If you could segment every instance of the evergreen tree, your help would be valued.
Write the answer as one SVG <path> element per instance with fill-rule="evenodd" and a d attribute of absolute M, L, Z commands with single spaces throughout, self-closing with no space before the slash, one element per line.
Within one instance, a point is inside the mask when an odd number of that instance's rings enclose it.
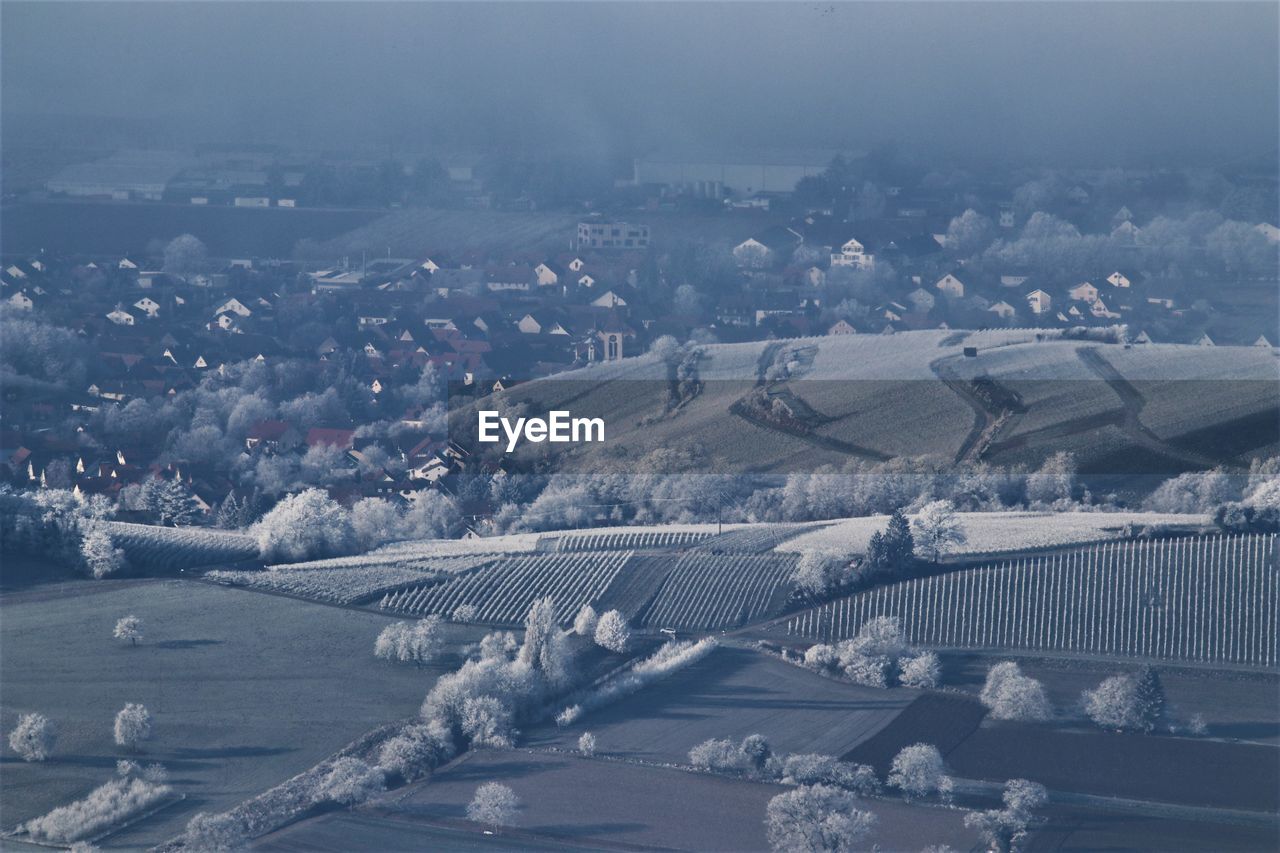
<path fill-rule="evenodd" d="M 1136 707 L 1140 728 L 1145 732 L 1151 733 L 1165 716 L 1165 696 L 1163 686 L 1156 670 L 1149 666 L 1144 666 L 1137 675 L 1137 688 Z"/>
<path fill-rule="evenodd" d="M 914 561 L 914 540 L 909 521 L 900 507 L 891 515 L 884 537 L 887 558 L 894 569 L 902 571 L 910 567 Z"/>

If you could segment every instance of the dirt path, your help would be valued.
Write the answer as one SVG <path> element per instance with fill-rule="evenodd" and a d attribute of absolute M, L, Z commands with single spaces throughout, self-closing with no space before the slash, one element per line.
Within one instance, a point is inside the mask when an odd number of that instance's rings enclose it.
<path fill-rule="evenodd" d="M 985 448 L 995 443 L 998 436 L 1009 424 L 1014 416 L 1004 411 L 992 411 L 986 402 L 973 393 L 969 383 L 950 372 L 944 363 L 952 356 L 933 361 L 929 366 L 939 380 L 960 397 L 974 411 L 974 422 L 954 458 L 955 463 L 979 460 Z"/>

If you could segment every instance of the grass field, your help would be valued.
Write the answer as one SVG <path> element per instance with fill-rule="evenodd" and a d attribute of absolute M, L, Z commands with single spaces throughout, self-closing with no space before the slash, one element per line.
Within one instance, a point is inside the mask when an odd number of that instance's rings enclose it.
<path fill-rule="evenodd" d="M 775 751 L 843 754 L 885 726 L 919 694 L 915 691 L 867 688 L 832 680 L 759 652 L 721 646 L 704 659 L 660 681 L 624 701 L 586 713 L 578 723 L 564 728 L 545 726 L 528 732 L 528 745 L 572 750 L 581 732 L 592 731 L 597 737 L 600 754 L 652 762 L 687 764 L 688 749 L 709 738 L 741 738 L 751 734 L 765 734 Z"/>
<path fill-rule="evenodd" d="M 388 620 L 377 615 L 187 581 L 79 581 L 0 596 L 0 675 L 4 682 L 0 720 L 7 732 L 21 712 L 39 711 L 55 722 L 61 735 L 52 761 L 26 765 L 6 748 L 0 764 L 0 810 L 6 827 L 84 795 L 112 774 L 117 758 L 133 757 L 165 764 L 185 801 L 110 840 L 110 845 L 151 846 L 177 834 L 196 810 L 223 810 L 302 771 L 376 726 L 415 713 L 439 668 L 416 669 L 377 662 L 372 657 L 373 639 Z M 155 735 L 136 757 L 112 744 L 112 718 L 126 702 L 142 702 L 154 715 Z M 129 613 L 144 619 L 146 639 L 134 648 L 110 637 L 116 619 Z M 450 636 L 467 630 L 450 626 Z"/>
<path fill-rule="evenodd" d="M 419 827 L 427 838 L 439 838 L 440 828 L 466 831 L 475 842 L 483 839 L 480 827 L 464 823 L 465 807 L 479 784 L 496 780 L 510 786 L 522 801 L 515 828 L 491 839 L 491 848 L 542 849 L 558 840 L 577 848 L 749 851 L 768 850 L 763 821 L 768 800 L 787 788 L 676 770 L 596 759 L 519 750 L 507 752 L 470 752 L 433 776 L 429 782 L 394 792 L 352 814 L 337 814 L 307 821 L 263 838 L 254 849 L 274 851 L 343 850 L 371 846 L 386 850 L 422 849 Z M 880 820 L 869 842 L 878 842 L 887 850 L 920 850 L 929 844 L 946 844 L 968 851 L 977 838 L 962 826 L 962 812 L 885 800 L 867 800 L 866 805 Z M 473 849 L 465 844 L 446 843 L 448 849 Z"/>

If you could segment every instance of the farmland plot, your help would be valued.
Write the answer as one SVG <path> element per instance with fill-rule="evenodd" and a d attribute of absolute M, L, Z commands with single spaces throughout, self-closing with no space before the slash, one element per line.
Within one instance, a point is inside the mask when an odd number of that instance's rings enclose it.
<path fill-rule="evenodd" d="M 445 575 L 409 566 L 367 566 L 363 567 L 264 571 L 215 571 L 207 573 L 205 577 L 222 583 L 341 604 L 360 603 L 401 587 L 442 580 Z"/>
<path fill-rule="evenodd" d="M 814 528 L 814 524 L 786 524 L 759 523 L 742 526 L 732 531 L 702 541 L 698 547 L 698 551 L 726 554 L 761 554 L 774 549 L 783 550 L 782 545 L 792 538 Z"/>
<path fill-rule="evenodd" d="M 804 612 L 786 621 L 788 634 L 830 640 L 852 637 L 866 620 L 883 615 L 899 616 L 911 642 L 927 646 L 1031 649 L 1062 652 L 1272 667 L 1277 666 L 1277 624 L 1280 619 L 1280 569 L 1277 565 L 1275 534 L 1202 537 L 1152 541 L 1104 543 L 1069 553 L 1012 561 L 983 568 L 914 580 L 872 590 Z"/>
<path fill-rule="evenodd" d="M 952 554 L 969 558 L 978 556 L 1073 545 L 1119 538 L 1128 524 L 1139 529 L 1149 526 L 1177 527 L 1194 530 L 1209 524 L 1211 520 L 1205 515 L 1152 513 L 1063 513 L 1010 511 L 983 513 L 957 513 L 968 542 L 953 549 Z M 777 546 L 777 552 L 829 551 L 839 553 L 864 553 L 872 533 L 885 530 L 889 516 L 867 516 L 847 519 L 818 526 Z"/>
<path fill-rule="evenodd" d="M 440 584 L 417 586 L 384 596 L 379 605 L 384 610 L 422 616 L 433 614 L 448 616 L 460 605 L 471 605 L 477 609 L 476 622 L 518 625 L 522 622 L 534 600 L 549 595 L 555 599 L 558 617 L 563 624 L 571 620 L 581 606 L 598 600 L 631 556 L 629 551 L 616 552 L 533 555 L 500 559 Z"/>
<path fill-rule="evenodd" d="M 713 535 L 712 530 L 665 530 L 661 528 L 610 531 L 606 529 L 599 531 L 563 534 L 553 539 L 553 550 L 561 552 L 621 550 L 666 549 L 686 547 L 705 540 Z"/>
<path fill-rule="evenodd" d="M 466 806 L 480 783 L 494 781 L 510 786 L 522 803 L 514 829 L 505 829 L 483 849 L 546 849 L 557 842 L 573 849 L 650 849 L 716 851 L 768 851 L 764 822 L 767 801 L 789 787 L 658 767 L 543 752 L 481 750 L 469 752 L 431 776 L 431 780 L 376 799 L 373 809 L 325 815 L 273 833 L 255 843 L 255 849 L 278 852 L 374 848 L 388 850 L 424 849 L 424 837 L 440 849 L 475 849 L 482 837 L 477 826 L 464 823 Z M 931 844 L 948 844 L 959 851 L 973 849 L 977 837 L 963 826 L 962 811 L 876 799 L 860 805 L 876 813 L 879 820 L 868 840 L 891 850 L 920 850 Z"/>
<path fill-rule="evenodd" d="M 41 711 L 58 726 L 59 738 L 53 761 L 30 765 L 7 756 L 0 763 L 0 808 L 6 828 L 79 798 L 108 777 L 121 757 L 162 764 L 171 772 L 171 785 L 187 799 L 110 838 L 110 846 L 144 850 L 178 834 L 196 811 L 222 811 L 305 770 L 374 727 L 415 713 L 436 675 L 458 664 L 452 654 L 424 669 L 374 664 L 373 640 L 389 620 L 380 615 L 181 580 L 103 580 L 52 585 L 0 597 L 0 667 L 4 681 L 0 726 L 8 733 L 20 712 Z M 112 716 L 127 702 L 142 702 L 154 715 L 154 736 L 136 756 L 127 755 L 112 743 Z M 115 620 L 131 612 L 144 620 L 145 638 L 136 647 L 111 639 Z M 449 625 L 445 630 L 454 643 L 474 640 L 475 630 Z"/>
<path fill-rule="evenodd" d="M 751 734 L 763 734 L 776 752 L 842 755 L 885 727 L 920 694 L 913 690 L 864 687 L 828 678 L 761 652 L 721 646 L 697 662 L 650 685 L 621 702 L 588 711 L 578 722 L 564 728 L 548 724 L 529 731 L 526 741 L 530 746 L 573 750 L 580 733 L 591 730 L 610 755 L 648 762 L 686 764 L 689 749 L 710 738 L 740 739 Z"/>
<path fill-rule="evenodd" d="M 203 528 L 173 528 L 113 521 L 106 524 L 114 545 L 123 549 L 129 562 L 142 568 L 163 570 L 242 561 L 255 558 L 258 553 L 257 542 L 250 536 L 226 531 Z"/>
<path fill-rule="evenodd" d="M 785 606 L 792 588 L 790 577 L 797 558 L 779 554 L 751 555 L 714 555 L 703 552 L 689 552 L 679 558 L 644 617 L 643 622 L 646 627 L 703 630 L 721 629 L 740 625 L 776 614 Z"/>

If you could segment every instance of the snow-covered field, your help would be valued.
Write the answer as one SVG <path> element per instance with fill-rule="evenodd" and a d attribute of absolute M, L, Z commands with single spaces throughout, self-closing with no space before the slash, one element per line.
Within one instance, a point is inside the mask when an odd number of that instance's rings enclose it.
<path fill-rule="evenodd" d="M 958 514 L 968 540 L 966 544 L 954 549 L 952 553 L 971 555 L 994 554 L 1039 548 L 1086 543 L 1118 538 L 1125 526 L 1175 525 L 1197 527 L 1209 524 L 1211 520 L 1207 515 L 1188 514 L 1073 512 L 993 512 Z M 797 552 L 819 550 L 846 553 L 864 553 L 873 532 L 884 530 L 889 517 L 881 515 L 847 519 L 833 523 L 825 522 L 815 530 L 790 539 L 774 548 L 780 552 Z"/>

